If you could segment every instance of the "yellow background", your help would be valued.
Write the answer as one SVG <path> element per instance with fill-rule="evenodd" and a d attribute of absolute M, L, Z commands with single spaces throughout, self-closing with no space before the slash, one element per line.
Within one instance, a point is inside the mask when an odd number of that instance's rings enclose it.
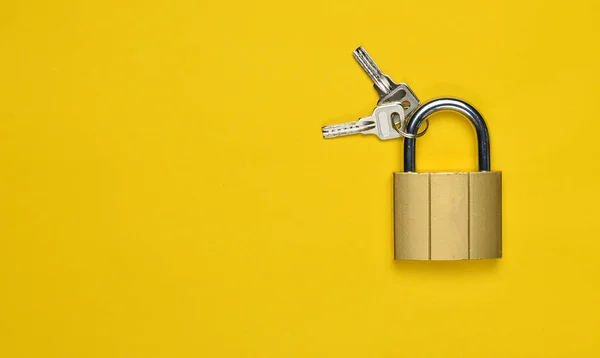
<path fill-rule="evenodd" d="M 0 357 L 598 357 L 600 353 L 598 176 L 598 160 L 599 6 L 595 1 L 335 1 L 63 1 L 3 1 L 0 11 Z M 471 101 L 486 117 L 492 138 L 492 166 L 504 174 L 504 259 L 497 261 L 459 262 L 393 262 L 392 173 L 401 169 L 401 142 L 362 136 L 323 140 L 319 131 L 322 125 L 348 121 L 371 113 L 377 97 L 371 83 L 350 55 L 361 44 L 396 82 L 408 82 L 422 101 L 447 94 Z M 420 170 L 476 169 L 474 134 L 467 121 L 449 113 L 432 117 L 429 135 L 419 140 L 418 163 Z"/>

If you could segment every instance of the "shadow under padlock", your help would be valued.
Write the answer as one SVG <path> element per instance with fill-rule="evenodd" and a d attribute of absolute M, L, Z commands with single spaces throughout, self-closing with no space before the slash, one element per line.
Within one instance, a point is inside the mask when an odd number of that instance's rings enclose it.
<path fill-rule="evenodd" d="M 432 114 L 442 110 L 451 110 L 459 113 L 468 118 L 475 128 L 477 135 L 479 172 L 463 172 L 417 173 L 415 166 L 415 157 L 416 139 L 405 138 L 404 149 L 404 172 L 394 173 L 394 232 L 395 260 L 461 260 L 495 258 L 502 258 L 502 195 L 501 172 L 492 172 L 490 166 L 490 153 L 488 129 L 480 113 L 466 102 L 451 98 L 441 98 L 429 102 L 420 107 L 413 115 L 407 128 L 407 133 L 416 134 L 421 124 Z"/>

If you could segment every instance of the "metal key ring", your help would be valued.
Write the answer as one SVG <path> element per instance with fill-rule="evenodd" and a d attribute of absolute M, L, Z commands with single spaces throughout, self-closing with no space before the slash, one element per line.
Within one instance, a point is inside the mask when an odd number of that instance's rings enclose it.
<path fill-rule="evenodd" d="M 399 128 L 396 124 L 398 123 L 394 120 L 393 115 L 392 116 L 393 128 L 403 137 L 409 139 L 414 139 L 418 138 L 422 136 L 427 132 L 429 125 L 429 120 L 425 119 L 426 125 L 425 129 L 420 132 L 415 134 L 407 133 L 405 130 L 408 122 L 401 123 L 400 127 Z"/>

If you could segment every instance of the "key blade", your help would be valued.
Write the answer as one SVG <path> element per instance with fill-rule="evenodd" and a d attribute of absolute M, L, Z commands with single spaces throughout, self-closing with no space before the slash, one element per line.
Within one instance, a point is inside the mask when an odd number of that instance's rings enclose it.
<path fill-rule="evenodd" d="M 359 47 L 353 52 L 353 56 L 374 84 L 376 89 L 380 95 L 380 97 L 388 94 L 393 88 L 393 83 L 388 77 L 384 75 L 382 71 L 363 47 Z"/>
<path fill-rule="evenodd" d="M 344 136 L 352 135 L 364 132 L 375 128 L 375 122 L 371 121 L 355 121 L 338 124 L 330 125 L 322 127 L 322 134 L 324 139 L 334 138 Z"/>
<path fill-rule="evenodd" d="M 383 72 L 363 47 L 359 47 L 353 52 L 353 56 L 374 84 L 374 87 L 378 93 L 380 98 L 377 104 L 380 105 L 396 102 L 402 103 L 405 109 L 405 114 L 406 118 L 410 118 L 413 113 L 420 105 L 420 101 L 407 84 L 403 83 L 397 84 L 387 75 Z"/>

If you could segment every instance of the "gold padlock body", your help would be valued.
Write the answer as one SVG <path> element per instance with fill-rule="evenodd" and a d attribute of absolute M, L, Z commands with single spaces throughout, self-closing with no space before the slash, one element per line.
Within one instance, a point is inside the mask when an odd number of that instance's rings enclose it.
<path fill-rule="evenodd" d="M 394 174 L 394 217 L 395 259 L 400 260 L 460 260 L 502 258 L 502 172 L 473 172 L 427 173 L 400 172 Z"/>

